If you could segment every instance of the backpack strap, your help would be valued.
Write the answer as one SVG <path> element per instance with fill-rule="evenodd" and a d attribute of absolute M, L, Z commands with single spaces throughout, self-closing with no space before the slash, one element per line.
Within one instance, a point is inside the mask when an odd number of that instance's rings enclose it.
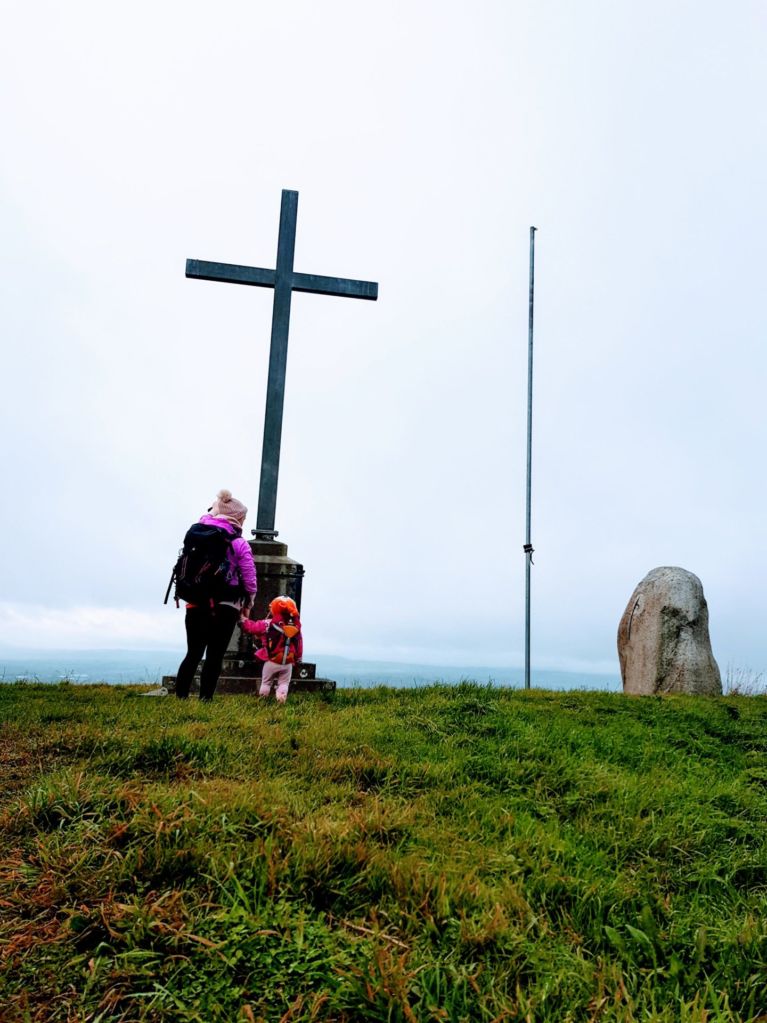
<path fill-rule="evenodd" d="M 169 597 L 173 584 L 175 580 L 176 572 L 175 567 L 174 567 L 171 574 L 170 580 L 168 585 L 163 603 L 167 605 Z"/>

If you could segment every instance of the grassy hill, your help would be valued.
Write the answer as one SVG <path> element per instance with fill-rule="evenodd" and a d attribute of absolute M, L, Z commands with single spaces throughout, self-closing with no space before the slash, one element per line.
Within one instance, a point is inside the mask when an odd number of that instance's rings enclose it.
<path fill-rule="evenodd" d="M 243 697 L 220 698 L 210 706 L 137 696 L 131 688 L 0 685 L 0 1020 L 105 1023 L 109 1021 L 532 1021 L 657 1021 L 702 1023 L 767 1020 L 767 699 L 629 698 L 610 693 L 529 693 L 465 685 L 409 690 L 344 690 L 331 697 L 301 697 L 280 708 Z"/>

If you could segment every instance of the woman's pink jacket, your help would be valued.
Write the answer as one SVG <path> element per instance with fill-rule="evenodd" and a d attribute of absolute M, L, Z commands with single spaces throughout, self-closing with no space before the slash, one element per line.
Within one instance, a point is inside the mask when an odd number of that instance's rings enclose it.
<path fill-rule="evenodd" d="M 231 543 L 228 555 L 233 571 L 232 576 L 236 572 L 245 592 L 250 595 L 255 595 L 257 591 L 257 578 L 255 566 L 251 550 L 246 540 L 238 535 Z M 238 532 L 235 526 L 225 519 L 206 514 L 200 518 L 200 523 L 226 529 L 231 534 Z"/>

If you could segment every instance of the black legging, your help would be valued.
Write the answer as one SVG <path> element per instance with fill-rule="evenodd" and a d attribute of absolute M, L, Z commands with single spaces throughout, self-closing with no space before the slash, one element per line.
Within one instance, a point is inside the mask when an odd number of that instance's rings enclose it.
<path fill-rule="evenodd" d="M 178 669 L 176 681 L 176 696 L 180 698 L 188 697 L 193 678 L 201 659 L 205 654 L 205 660 L 200 679 L 200 700 L 211 700 L 216 688 L 224 656 L 239 616 L 239 610 L 229 605 L 218 604 L 213 607 L 189 607 L 186 611 L 187 654 Z"/>

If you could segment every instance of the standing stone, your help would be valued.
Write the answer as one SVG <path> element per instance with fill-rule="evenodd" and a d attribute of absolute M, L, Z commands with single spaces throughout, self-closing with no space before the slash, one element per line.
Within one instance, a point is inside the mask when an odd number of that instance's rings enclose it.
<path fill-rule="evenodd" d="M 697 576 L 679 567 L 660 567 L 651 571 L 637 586 L 630 599 L 618 627 L 618 650 L 624 692 L 629 694 L 652 695 L 675 693 L 721 695 L 722 689 L 720 672 L 712 652 L 709 634 L 708 610 L 701 583 Z"/>

